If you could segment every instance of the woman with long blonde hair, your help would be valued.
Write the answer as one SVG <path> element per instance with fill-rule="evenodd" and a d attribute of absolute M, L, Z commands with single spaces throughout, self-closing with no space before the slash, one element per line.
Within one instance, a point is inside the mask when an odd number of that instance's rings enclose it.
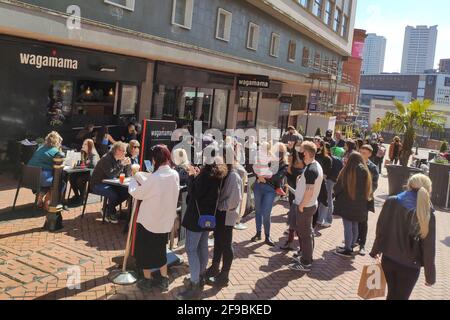
<path fill-rule="evenodd" d="M 343 221 L 344 226 L 345 246 L 337 249 L 335 253 L 345 257 L 352 257 L 354 248 L 358 237 L 358 224 L 367 220 L 368 216 L 368 203 L 372 197 L 372 181 L 370 172 L 360 153 L 353 151 L 350 155 L 345 165 L 338 178 L 338 180 L 334 188 L 334 192 L 336 199 L 334 211 L 336 216 L 341 216 Z"/>
<path fill-rule="evenodd" d="M 374 245 L 370 255 L 374 258 L 382 257 L 382 265 L 388 285 L 388 300 L 408 300 L 417 282 L 422 267 L 424 266 L 426 286 L 433 286 L 436 281 L 436 272 L 435 263 L 436 221 L 431 201 L 432 183 L 428 176 L 417 174 L 410 178 L 407 185 L 407 191 L 403 192 L 396 196 L 390 197 L 385 203 L 379 217 Z"/>

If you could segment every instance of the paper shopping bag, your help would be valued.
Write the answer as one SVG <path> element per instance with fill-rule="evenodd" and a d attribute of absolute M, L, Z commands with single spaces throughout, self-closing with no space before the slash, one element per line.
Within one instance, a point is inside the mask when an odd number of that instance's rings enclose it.
<path fill-rule="evenodd" d="M 359 286 L 358 292 L 358 296 L 366 300 L 385 297 L 387 284 L 384 272 L 382 268 L 381 263 L 371 265 L 367 266 L 366 265 L 363 269 Z"/>

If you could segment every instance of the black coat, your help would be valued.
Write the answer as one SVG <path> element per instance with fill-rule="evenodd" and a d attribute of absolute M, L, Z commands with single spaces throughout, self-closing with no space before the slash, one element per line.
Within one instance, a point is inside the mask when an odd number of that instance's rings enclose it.
<path fill-rule="evenodd" d="M 378 188 L 379 175 L 378 168 L 374 163 L 369 160 L 368 164 L 368 168 L 371 174 L 372 180 L 372 190 L 374 194 L 375 192 Z M 373 198 L 370 202 L 369 200 L 368 208 L 370 212 L 375 212 L 375 201 Z"/>
<path fill-rule="evenodd" d="M 208 170 L 204 170 L 196 177 L 190 177 L 188 183 L 188 192 L 187 207 L 182 224 L 187 230 L 194 232 L 200 232 L 204 231 L 198 225 L 199 215 L 214 215 L 219 195 L 219 190 L 222 180 L 211 176 L 211 172 Z M 196 202 L 197 199 L 199 210 L 197 209 Z"/>
<path fill-rule="evenodd" d="M 368 178 L 367 172 L 362 164 L 361 164 L 356 171 L 356 199 L 352 200 L 349 194 L 348 194 L 346 186 L 345 187 L 341 178 L 334 187 L 334 193 L 336 198 L 335 203 L 334 214 L 352 222 L 362 222 L 367 221 L 368 217 L 368 200 L 362 191 L 365 190 L 366 182 Z"/>
<path fill-rule="evenodd" d="M 419 239 L 417 227 L 418 223 L 416 213 L 417 194 L 414 192 L 405 192 L 400 195 L 388 198 L 384 205 L 378 220 L 376 232 L 376 237 L 373 248 L 371 252 L 371 256 L 382 254 L 398 263 L 407 267 L 418 269 L 423 266 L 425 270 L 425 278 L 428 284 L 433 284 L 436 282 L 436 269 L 435 265 L 436 245 L 436 219 L 433 212 L 430 213 L 429 232 L 425 239 Z"/>

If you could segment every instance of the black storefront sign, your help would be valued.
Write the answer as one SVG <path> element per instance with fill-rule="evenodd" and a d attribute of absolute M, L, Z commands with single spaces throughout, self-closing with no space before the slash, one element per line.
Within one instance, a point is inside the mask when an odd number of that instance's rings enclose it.
<path fill-rule="evenodd" d="M 167 145 L 171 149 L 175 143 L 179 141 L 173 142 L 172 137 L 173 133 L 177 128 L 177 124 L 175 121 L 153 120 L 143 120 L 143 133 L 142 148 L 143 152 L 141 154 L 141 167 L 144 163 L 144 159 L 145 160 L 151 159 L 151 148 L 156 145 L 161 145 L 159 144 Z"/>
<path fill-rule="evenodd" d="M 42 137 L 50 130 L 55 129 L 62 133 L 67 132 L 69 136 L 73 127 L 83 126 L 84 117 L 73 112 L 73 119 L 66 118 L 61 127 L 53 128 L 48 122 L 49 94 L 50 86 L 53 81 L 66 81 L 72 83 L 73 97 L 76 93 L 76 81 L 99 81 L 115 83 L 127 83 L 139 85 L 146 79 L 147 61 L 142 59 L 79 48 L 7 36 L 0 36 L 0 74 L 4 75 L 0 80 L 0 127 L 4 128 L 6 133 L 1 137 L 5 140 Z M 105 117 L 105 124 L 110 124 L 108 120 L 116 116 L 112 114 Z M 109 88 L 117 94 L 115 85 Z M 101 121 L 95 123 L 103 126 Z M 71 108 L 75 108 L 75 101 Z M 91 118 L 85 121 L 93 121 Z"/>
<path fill-rule="evenodd" d="M 270 78 L 266 76 L 254 75 L 239 75 L 237 78 L 237 82 L 239 87 L 242 88 L 262 89 L 266 89 L 270 87 Z"/>

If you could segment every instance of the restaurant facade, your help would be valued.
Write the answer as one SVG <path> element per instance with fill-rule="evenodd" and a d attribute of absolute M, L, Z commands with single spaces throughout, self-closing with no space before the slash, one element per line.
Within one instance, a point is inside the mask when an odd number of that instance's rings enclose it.
<path fill-rule="evenodd" d="M 50 130 L 57 130 L 65 138 L 65 142 L 70 144 L 71 140 L 81 128 L 88 124 L 99 126 L 108 125 L 114 133 L 114 128 L 137 117 L 140 108 L 139 103 L 142 82 L 146 80 L 147 60 L 139 59 L 102 52 L 13 37 L 0 36 L 0 58 L 2 62 L 0 66 L 2 77 L 0 77 L 0 127 L 4 129 L 3 139 L 16 139 L 44 137 Z"/>

